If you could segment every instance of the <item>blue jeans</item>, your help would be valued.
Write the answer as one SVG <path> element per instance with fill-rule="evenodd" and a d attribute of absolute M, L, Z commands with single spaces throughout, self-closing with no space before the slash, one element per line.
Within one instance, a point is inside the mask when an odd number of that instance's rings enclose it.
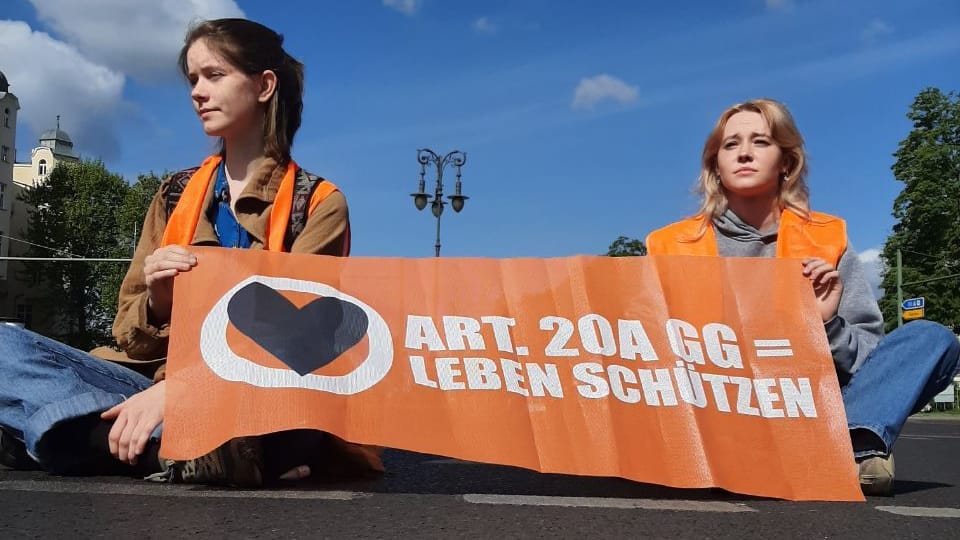
<path fill-rule="evenodd" d="M 142 375 L 117 364 L 94 357 L 86 353 L 24 329 L 9 325 L 0 324 L 0 427 L 8 434 L 24 442 L 29 455 L 48 470 L 67 467 L 72 463 L 82 461 L 90 450 L 86 441 L 78 441 L 76 446 L 68 448 L 45 444 L 44 437 L 55 427 L 67 421 L 104 411 L 152 385 L 152 381 Z M 153 435 L 159 439 L 160 427 Z"/>
<path fill-rule="evenodd" d="M 884 337 L 842 390 L 849 430 L 865 429 L 876 435 L 883 444 L 882 448 L 854 448 L 856 457 L 886 454 L 890 452 L 908 416 L 918 411 L 931 401 L 935 395 L 951 384 L 957 368 L 960 345 L 956 336 L 944 326 L 933 322 L 920 320 L 904 325 Z"/>

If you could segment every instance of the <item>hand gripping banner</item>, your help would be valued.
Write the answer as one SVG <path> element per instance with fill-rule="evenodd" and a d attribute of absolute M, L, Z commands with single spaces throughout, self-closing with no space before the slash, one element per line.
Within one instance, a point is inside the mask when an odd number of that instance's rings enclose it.
<path fill-rule="evenodd" d="M 185 460 L 208 452 L 233 437 L 298 428 L 317 428 L 354 442 L 557 473 L 616 477 L 683 488 L 719 487 L 739 493 L 799 500 L 862 500 L 841 397 L 825 334 L 810 289 L 797 260 L 681 257 L 514 259 L 432 258 L 428 259 L 344 258 L 194 247 L 200 264 L 176 279 L 167 376 L 167 400 L 161 456 Z"/>

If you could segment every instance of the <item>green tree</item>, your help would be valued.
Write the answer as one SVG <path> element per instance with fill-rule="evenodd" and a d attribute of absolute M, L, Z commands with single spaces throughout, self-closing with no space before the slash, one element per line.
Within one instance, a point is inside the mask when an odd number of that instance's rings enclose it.
<path fill-rule="evenodd" d="M 113 258 L 132 258 L 138 241 L 140 237 L 141 228 L 151 201 L 159 189 L 162 177 L 152 173 L 138 175 L 138 181 L 130 186 L 117 213 L 117 225 L 119 240 L 113 247 Z M 127 271 L 128 264 L 111 264 L 105 271 L 104 280 L 101 285 L 100 308 L 105 313 L 115 313 L 118 305 L 118 295 L 121 282 Z"/>
<path fill-rule="evenodd" d="M 896 161 L 892 167 L 894 177 L 905 186 L 894 202 L 892 214 L 897 221 L 885 243 L 882 254 L 885 265 L 882 284 L 885 294 L 880 303 L 889 330 L 897 326 L 896 252 L 901 249 L 903 263 L 902 274 L 905 283 L 960 273 L 960 100 L 955 93 L 944 93 L 935 88 L 928 88 L 918 94 L 906 115 L 914 125 L 894 154 Z M 960 279 L 954 278 L 904 287 L 904 298 L 922 296 L 926 298 L 926 318 L 953 327 L 960 325 Z"/>
<path fill-rule="evenodd" d="M 642 241 L 624 236 L 619 236 L 609 247 L 606 256 L 616 257 L 633 256 L 645 256 L 647 253 L 646 247 Z"/>
<path fill-rule="evenodd" d="M 101 161 L 83 161 L 76 163 L 59 162 L 47 179 L 24 192 L 20 198 L 33 207 L 26 232 L 27 240 L 37 245 L 53 247 L 59 250 L 62 257 L 115 258 L 122 236 L 118 223 L 118 216 L 130 188 L 121 176 L 109 172 Z M 39 278 L 41 285 L 36 288 L 40 310 L 51 315 L 45 322 L 52 336 L 76 347 L 84 349 L 110 342 L 110 328 L 114 314 L 115 305 L 108 310 L 104 304 L 104 284 L 110 281 L 120 263 L 77 262 L 34 262 L 28 270 Z M 50 251 L 32 246 L 30 255 L 48 257 Z"/>

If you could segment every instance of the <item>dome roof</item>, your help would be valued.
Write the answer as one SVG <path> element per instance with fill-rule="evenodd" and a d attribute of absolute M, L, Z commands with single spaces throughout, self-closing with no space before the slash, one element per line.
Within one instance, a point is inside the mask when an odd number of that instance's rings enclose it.
<path fill-rule="evenodd" d="M 57 127 L 54 129 L 49 129 L 43 132 L 39 138 L 39 143 L 41 147 L 46 147 L 51 149 L 55 155 L 75 158 L 76 156 L 73 151 L 73 142 L 69 135 L 60 128 L 60 117 L 58 114 L 57 119 Z"/>
<path fill-rule="evenodd" d="M 72 143 L 72 139 L 66 132 L 61 129 L 57 128 L 58 129 L 50 129 L 45 131 L 40 135 L 39 140 L 58 140 L 63 142 Z"/>
<path fill-rule="evenodd" d="M 3 73 L 4 72 L 0 71 L 0 92 L 8 92 L 9 90 L 9 85 L 8 81 L 6 77 Z"/>

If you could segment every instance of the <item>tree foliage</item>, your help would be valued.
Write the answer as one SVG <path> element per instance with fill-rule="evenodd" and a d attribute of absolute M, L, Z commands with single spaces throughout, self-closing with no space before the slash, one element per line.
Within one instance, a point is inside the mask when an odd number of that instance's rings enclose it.
<path fill-rule="evenodd" d="M 645 256 L 647 253 L 646 247 L 642 241 L 624 236 L 619 236 L 609 247 L 606 256 L 616 257 L 633 256 Z"/>
<path fill-rule="evenodd" d="M 139 175 L 137 182 L 127 188 L 125 196 L 116 216 L 119 235 L 118 241 L 113 248 L 115 258 L 132 258 L 140 235 L 142 225 L 151 201 L 158 191 L 162 178 L 152 173 Z M 128 264 L 113 264 L 109 268 L 101 286 L 100 307 L 104 312 L 114 314 L 118 304 L 118 293 L 123 278 L 126 273 Z"/>
<path fill-rule="evenodd" d="M 897 250 L 902 254 L 902 282 L 908 283 L 960 273 L 960 100 L 955 93 L 944 93 L 934 88 L 927 88 L 916 97 L 907 114 L 914 126 L 893 155 L 897 159 L 892 168 L 894 177 L 905 186 L 894 202 L 893 213 L 896 223 L 883 248 L 884 271 L 882 284 L 885 294 L 880 303 L 889 330 L 897 325 Z M 960 277 L 946 279 L 902 287 L 904 299 L 920 296 L 926 297 L 926 318 L 954 327 L 960 326 Z"/>
<path fill-rule="evenodd" d="M 24 191 L 21 197 L 32 209 L 25 235 L 27 240 L 35 245 L 30 248 L 30 256 L 49 257 L 54 254 L 43 246 L 55 248 L 57 257 L 94 258 L 129 258 L 132 253 L 134 228 L 129 223 L 143 221 L 148 203 L 160 182 L 154 175 L 142 176 L 132 187 L 119 175 L 112 173 L 99 161 L 82 161 L 77 163 L 59 162 L 46 180 Z M 39 312 L 49 314 L 40 324 L 49 330 L 51 336 L 76 347 L 84 349 L 112 341 L 110 331 L 117 304 L 117 291 L 127 266 L 122 262 L 30 262 L 26 272 L 36 277 L 38 285 L 33 290 Z"/>

